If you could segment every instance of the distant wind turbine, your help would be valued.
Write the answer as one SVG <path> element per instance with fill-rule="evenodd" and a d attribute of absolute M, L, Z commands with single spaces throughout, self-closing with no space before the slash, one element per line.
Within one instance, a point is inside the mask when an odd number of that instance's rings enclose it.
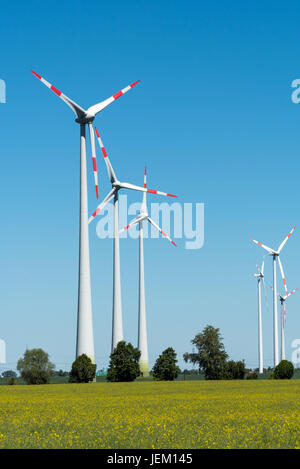
<path fill-rule="evenodd" d="M 295 289 L 283 297 L 280 294 L 279 300 L 280 298 L 281 308 L 281 360 L 285 360 L 286 359 L 285 350 L 285 332 L 286 312 L 285 303 L 287 299 L 287 298 L 297 291 L 299 289 Z"/>
<path fill-rule="evenodd" d="M 285 348 L 285 332 L 286 314 L 286 310 L 285 303 L 288 297 L 289 297 L 299 289 L 297 288 L 283 296 L 279 294 L 278 295 L 281 305 L 281 360 L 285 360 L 286 359 Z"/>
<path fill-rule="evenodd" d="M 264 279 L 264 270 L 265 256 L 264 256 L 261 268 L 260 269 L 258 265 L 256 265 L 259 273 L 258 274 L 254 274 L 254 277 L 257 278 L 258 283 L 258 345 L 259 367 L 259 373 L 263 374 L 263 346 L 262 325 L 261 302 L 261 280 L 263 283 L 264 292 L 266 304 L 267 304 L 267 298 Z"/>
<path fill-rule="evenodd" d="M 148 214 L 146 198 L 146 192 L 144 192 L 140 211 L 136 218 L 124 228 L 120 230 L 120 233 L 127 230 L 135 224 L 139 224 L 139 300 L 138 323 L 138 348 L 141 353 L 139 364 L 141 373 L 142 373 L 143 377 L 149 376 L 148 349 L 147 336 L 146 313 L 145 288 L 144 271 L 144 258 L 143 235 L 143 222 L 147 220 L 151 224 L 170 241 L 173 245 L 177 247 L 174 241 L 150 218 Z M 144 188 L 147 189 L 147 184 L 146 180 L 147 176 L 146 168 L 145 167 L 144 178 Z"/>
<path fill-rule="evenodd" d="M 277 306 L 277 293 L 276 270 L 276 259 L 278 259 L 278 263 L 282 274 L 284 286 L 285 288 L 286 294 L 288 294 L 287 290 L 286 283 L 283 273 L 282 265 L 279 256 L 282 249 L 296 227 L 295 225 L 293 228 L 280 245 L 277 250 L 275 250 L 257 241 L 252 238 L 250 238 L 253 242 L 264 248 L 269 254 L 269 255 L 273 257 L 273 332 L 274 340 L 274 368 L 279 363 L 278 342 L 278 327 Z"/>

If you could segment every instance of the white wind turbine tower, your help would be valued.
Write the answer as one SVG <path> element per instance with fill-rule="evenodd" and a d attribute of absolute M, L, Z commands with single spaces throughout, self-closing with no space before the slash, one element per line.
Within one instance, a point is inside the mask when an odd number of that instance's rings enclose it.
<path fill-rule="evenodd" d="M 95 128 L 96 135 L 106 164 L 109 179 L 112 186 L 112 189 L 99 205 L 93 214 L 89 219 L 89 223 L 94 219 L 110 200 L 114 199 L 114 245 L 113 268 L 113 309 L 112 332 L 112 352 L 119 342 L 123 340 L 122 310 L 121 295 L 120 261 L 119 234 L 118 198 L 118 193 L 120 189 L 128 189 L 166 196 L 177 197 L 177 196 L 171 194 L 149 189 L 146 187 L 140 187 L 129 183 L 121 182 L 117 179 L 97 129 Z"/>
<path fill-rule="evenodd" d="M 144 268 L 143 226 L 143 222 L 146 220 L 149 222 L 159 231 L 175 246 L 178 247 L 155 222 L 149 217 L 147 207 L 146 196 L 146 192 L 144 192 L 141 208 L 136 218 L 124 228 L 120 232 L 127 230 L 132 226 L 139 223 L 139 300 L 138 323 L 138 348 L 141 353 L 139 364 L 141 373 L 145 377 L 149 376 L 148 350 L 147 337 L 146 312 L 145 291 Z M 147 188 L 146 178 L 147 176 L 145 167 L 144 178 L 144 188 Z"/>
<path fill-rule="evenodd" d="M 261 269 L 257 266 L 258 271 L 259 273 L 258 274 L 254 274 L 254 277 L 257 278 L 258 284 L 258 345 L 259 367 L 259 373 L 263 374 L 263 347 L 262 326 L 261 303 L 261 281 L 263 282 L 263 286 L 264 290 L 266 305 L 267 303 L 267 299 L 264 278 L 264 268 L 265 256 L 264 256 Z"/>
<path fill-rule="evenodd" d="M 282 265 L 279 256 L 282 249 L 296 227 L 296 225 L 286 237 L 280 245 L 277 250 L 272 249 L 255 240 L 251 237 L 250 240 L 264 248 L 269 254 L 269 255 L 273 257 L 273 319 L 274 353 L 274 368 L 279 363 L 278 344 L 278 329 L 277 306 L 277 293 L 276 270 L 276 259 L 278 259 L 279 266 L 281 271 L 285 288 L 287 294 L 286 282 L 283 273 Z"/>
<path fill-rule="evenodd" d="M 90 282 L 89 234 L 88 233 L 88 208 L 87 185 L 86 154 L 86 124 L 89 128 L 94 173 L 97 199 L 98 197 L 98 187 L 96 161 L 95 143 L 92 123 L 96 115 L 102 110 L 136 85 L 138 81 L 125 88 L 109 98 L 97 104 L 90 107 L 86 110 L 73 101 L 43 78 L 32 70 L 33 74 L 68 105 L 76 115 L 75 121 L 80 125 L 80 218 L 79 263 L 78 302 L 77 331 L 76 356 L 85 354 L 94 361 L 94 345 L 92 315 L 91 289 Z"/>

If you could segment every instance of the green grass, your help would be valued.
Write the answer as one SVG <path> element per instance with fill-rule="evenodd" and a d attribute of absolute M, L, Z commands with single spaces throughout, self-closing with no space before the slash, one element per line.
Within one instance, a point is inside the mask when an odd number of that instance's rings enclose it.
<path fill-rule="evenodd" d="M 267 380 L 249 381 L 196 381 L 157 382 L 140 380 L 133 383 L 120 383 L 58 384 L 39 386 L 0 386 L 0 448 L 265 448 L 300 448 L 300 407 L 300 382 L 296 380 L 284 381 Z"/>

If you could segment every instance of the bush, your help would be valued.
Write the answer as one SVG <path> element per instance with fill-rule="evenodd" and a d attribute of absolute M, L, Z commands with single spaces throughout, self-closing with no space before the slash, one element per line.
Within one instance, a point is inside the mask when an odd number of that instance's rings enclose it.
<path fill-rule="evenodd" d="M 13 377 L 8 378 L 6 382 L 7 385 L 17 385 L 18 383 L 17 379 L 16 378 L 12 376 Z"/>
<path fill-rule="evenodd" d="M 232 360 L 231 360 L 227 362 L 226 363 L 224 367 L 224 379 L 244 379 L 245 373 L 246 372 L 245 367 L 245 363 L 242 361 L 238 361 L 236 362 Z"/>
<path fill-rule="evenodd" d="M 78 356 L 76 360 L 73 362 L 71 371 L 69 375 L 69 383 L 87 383 L 93 381 L 95 377 L 96 371 L 96 364 L 93 364 L 91 359 L 85 354 L 81 354 L 83 355 Z"/>
<path fill-rule="evenodd" d="M 294 367 L 292 363 L 286 360 L 282 360 L 275 368 L 274 373 L 274 378 L 277 379 L 290 379 L 293 377 L 294 371 Z"/>
<path fill-rule="evenodd" d="M 133 381 L 140 375 L 139 362 L 141 352 L 130 343 L 126 344 L 126 341 L 120 341 L 110 356 L 110 362 L 108 370 L 106 379 L 110 382 L 129 382 Z"/>
<path fill-rule="evenodd" d="M 253 373 L 249 373 L 246 378 L 248 380 L 254 380 L 258 379 L 258 373 L 256 372 L 251 372 Z"/>
<path fill-rule="evenodd" d="M 48 384 L 50 376 L 52 376 L 55 367 L 49 360 L 49 355 L 41 349 L 33 349 L 31 350 L 26 350 L 23 358 L 19 360 L 17 364 L 17 368 L 21 375 L 24 381 L 28 384 Z"/>
<path fill-rule="evenodd" d="M 159 380 L 166 380 L 171 381 L 175 379 L 180 371 L 179 367 L 176 364 L 178 360 L 176 358 L 176 353 L 173 348 L 170 347 L 165 350 L 162 353 L 158 358 L 153 368 L 153 375 L 154 379 Z"/>

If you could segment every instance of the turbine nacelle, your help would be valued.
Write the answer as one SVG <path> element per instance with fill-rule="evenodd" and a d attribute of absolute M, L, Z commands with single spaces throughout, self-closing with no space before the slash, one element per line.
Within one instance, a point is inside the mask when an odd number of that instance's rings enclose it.
<path fill-rule="evenodd" d="M 254 274 L 254 277 L 257 278 L 264 278 L 264 274 L 260 273 L 258 274 Z"/>
<path fill-rule="evenodd" d="M 93 115 L 87 112 L 85 112 L 80 115 L 79 114 L 75 120 L 76 123 L 83 124 L 88 124 L 93 122 L 95 118 L 95 115 Z"/>
<path fill-rule="evenodd" d="M 116 181 L 112 183 L 112 187 L 116 189 L 117 190 L 121 189 L 122 185 L 123 184 L 119 181 Z"/>
<path fill-rule="evenodd" d="M 148 212 L 145 212 L 141 213 L 141 212 L 137 215 L 136 219 L 138 223 L 139 223 L 147 219 L 149 215 L 148 216 Z"/>

